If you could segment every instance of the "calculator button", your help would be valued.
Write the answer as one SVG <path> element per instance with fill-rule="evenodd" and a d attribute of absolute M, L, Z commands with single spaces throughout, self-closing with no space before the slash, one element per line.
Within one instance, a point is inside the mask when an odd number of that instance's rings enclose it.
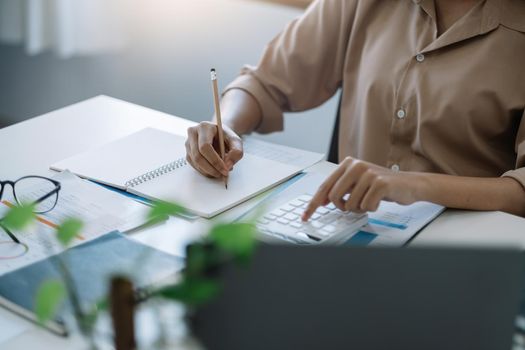
<path fill-rule="evenodd" d="M 287 212 L 280 209 L 277 209 L 273 211 L 270 213 L 276 216 L 276 217 L 280 217 L 286 214 Z"/>
<path fill-rule="evenodd" d="M 315 233 L 316 235 L 321 237 L 325 237 L 329 236 L 329 233 L 323 230 L 316 230 Z"/>
<path fill-rule="evenodd" d="M 300 228 L 302 227 L 302 223 L 301 222 L 293 221 L 295 222 L 291 222 L 290 225 L 291 227 L 296 228 Z"/>
<path fill-rule="evenodd" d="M 336 208 L 336 206 L 332 203 L 329 204 L 325 207 L 330 210 L 335 210 Z"/>
<path fill-rule="evenodd" d="M 283 210 L 287 212 L 293 211 L 295 208 L 295 207 L 288 204 L 284 204 L 286 205 L 281 206 L 279 209 Z"/>
<path fill-rule="evenodd" d="M 321 216 L 321 215 L 317 213 L 313 213 L 315 214 L 312 214 L 311 218 L 312 220 L 316 220 L 320 218 Z"/>
<path fill-rule="evenodd" d="M 290 221 L 284 218 L 280 218 L 276 221 L 279 223 L 285 225 L 287 225 Z"/>
<path fill-rule="evenodd" d="M 327 210 L 329 209 L 323 207 L 319 207 L 316 211 L 318 213 L 322 215 L 324 215 L 330 212 L 330 210 Z"/>
<path fill-rule="evenodd" d="M 293 221 L 297 219 L 298 217 L 297 215 L 292 213 L 289 213 L 282 217 L 288 220 Z"/>
<path fill-rule="evenodd" d="M 313 227 L 317 229 L 318 229 L 324 226 L 324 224 L 318 221 L 313 221 L 309 224 Z"/>
<path fill-rule="evenodd" d="M 333 213 L 333 212 L 322 217 L 322 218 L 318 220 L 323 223 L 330 223 L 334 222 L 340 218 L 342 217 L 342 215 L 337 213 Z"/>
<path fill-rule="evenodd" d="M 289 204 L 295 207 L 299 207 L 303 205 L 304 202 L 297 199 L 293 200 L 289 203 Z"/>
<path fill-rule="evenodd" d="M 324 227 L 321 231 L 321 232 L 325 232 L 329 234 L 335 233 L 336 231 L 336 227 L 332 225 L 328 225 Z"/>
<path fill-rule="evenodd" d="M 347 215 L 349 216 L 345 216 L 344 218 L 347 224 L 350 224 L 355 222 L 359 220 L 363 216 L 357 215 Z"/>
<path fill-rule="evenodd" d="M 300 208 L 295 208 L 297 209 L 294 209 L 293 213 L 301 216 L 304 212 L 304 209 Z"/>
<path fill-rule="evenodd" d="M 302 195 L 297 198 L 297 200 L 304 202 L 309 202 L 313 197 L 309 195 Z"/>

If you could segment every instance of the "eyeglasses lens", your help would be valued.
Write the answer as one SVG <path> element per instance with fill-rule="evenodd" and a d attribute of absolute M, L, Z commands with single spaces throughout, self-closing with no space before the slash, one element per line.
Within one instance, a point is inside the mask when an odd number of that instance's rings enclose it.
<path fill-rule="evenodd" d="M 43 199 L 47 195 L 56 189 L 56 185 L 51 181 L 47 179 L 38 177 L 27 177 L 19 180 L 15 183 L 14 188 L 15 194 L 18 204 L 30 203 L 35 204 L 35 213 L 46 213 L 54 208 L 58 200 L 58 191 Z"/>

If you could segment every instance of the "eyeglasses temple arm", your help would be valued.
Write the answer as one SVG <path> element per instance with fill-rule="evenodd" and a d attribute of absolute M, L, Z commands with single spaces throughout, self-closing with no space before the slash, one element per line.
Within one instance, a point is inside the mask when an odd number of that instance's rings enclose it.
<path fill-rule="evenodd" d="M 13 233 L 4 225 L 0 222 L 0 227 L 5 230 L 5 231 L 8 235 L 15 243 L 19 244 L 21 243 Z"/>
<path fill-rule="evenodd" d="M 60 190 L 60 186 L 58 186 L 52 191 L 43 196 L 36 200 L 35 199 L 35 203 L 39 203 L 46 199 L 55 194 Z"/>

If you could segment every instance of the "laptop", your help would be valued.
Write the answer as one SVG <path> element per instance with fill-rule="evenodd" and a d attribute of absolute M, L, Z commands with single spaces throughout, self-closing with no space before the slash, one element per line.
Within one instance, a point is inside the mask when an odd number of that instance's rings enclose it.
<path fill-rule="evenodd" d="M 524 271 L 523 253 L 516 250 L 494 250 L 435 248 L 378 248 L 260 245 L 250 265 L 244 268 L 228 265 L 217 272 L 223 290 L 216 300 L 195 312 L 193 322 L 195 333 L 206 348 L 220 350 L 339 349 L 377 350 L 381 349 L 424 350 L 478 350 L 511 349 L 514 324 L 521 300 Z"/>

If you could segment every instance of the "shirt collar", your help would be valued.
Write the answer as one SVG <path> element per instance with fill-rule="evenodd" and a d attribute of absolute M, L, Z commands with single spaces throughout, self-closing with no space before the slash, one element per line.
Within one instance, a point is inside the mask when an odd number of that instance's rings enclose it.
<path fill-rule="evenodd" d="M 525 1 L 521 0 L 499 0 L 499 10 L 500 16 L 499 20 L 500 24 L 508 28 L 525 33 Z"/>
<path fill-rule="evenodd" d="M 412 0 L 415 4 L 420 6 L 427 14 L 428 15 L 436 21 L 436 17 L 434 0 Z"/>
<path fill-rule="evenodd" d="M 473 8 L 466 16 L 461 18 L 448 30 L 423 49 L 422 53 L 439 49 L 471 38 L 476 36 L 485 34 L 497 28 L 500 23 L 500 1 L 509 1 L 507 0 L 484 0 Z M 416 4 L 420 6 L 429 16 L 436 20 L 435 11 L 435 5 L 434 0 L 411 0 Z"/>
<path fill-rule="evenodd" d="M 480 34 L 486 33 L 494 29 L 500 24 L 511 29 L 516 30 L 521 32 L 525 32 L 525 0 L 485 0 L 482 19 L 481 18 Z M 414 3 L 418 5 L 431 17 L 435 20 L 435 7 L 434 0 L 410 0 Z"/>

